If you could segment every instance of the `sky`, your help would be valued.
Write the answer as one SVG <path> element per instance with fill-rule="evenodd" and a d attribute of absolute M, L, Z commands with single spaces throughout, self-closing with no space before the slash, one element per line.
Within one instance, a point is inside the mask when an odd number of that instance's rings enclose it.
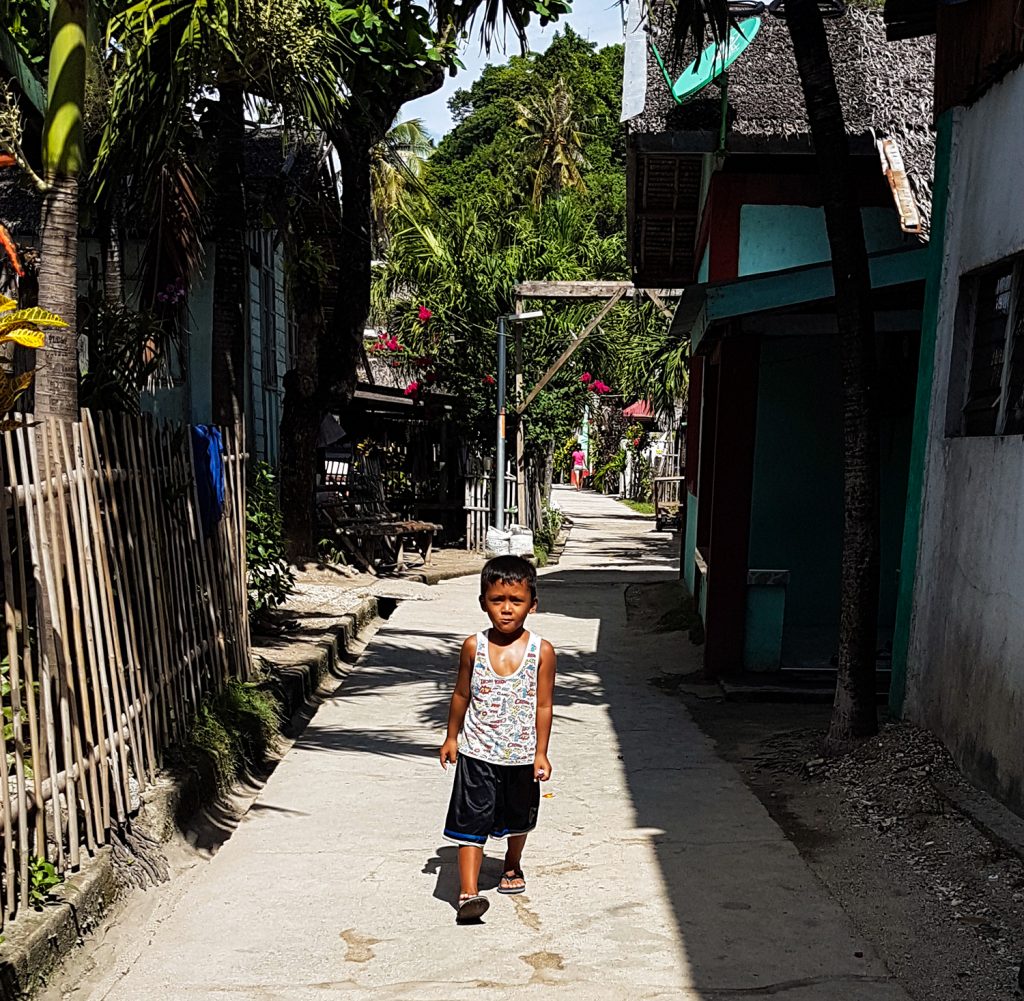
<path fill-rule="evenodd" d="M 493 47 L 489 57 L 483 53 L 477 38 L 471 38 L 462 56 L 465 67 L 453 78 L 449 77 L 440 91 L 405 105 L 400 116 L 404 119 L 420 118 L 432 136 L 438 140 L 452 128 L 452 121 L 446 104 L 456 90 L 469 86 L 487 63 L 505 63 L 509 56 L 519 54 L 518 42 L 509 37 L 507 54 Z M 567 23 L 579 34 L 602 47 L 622 41 L 622 16 L 617 0 L 574 0 L 572 14 L 543 29 L 535 22 L 528 31 L 530 50 L 541 51 L 546 49 L 556 31 Z"/>

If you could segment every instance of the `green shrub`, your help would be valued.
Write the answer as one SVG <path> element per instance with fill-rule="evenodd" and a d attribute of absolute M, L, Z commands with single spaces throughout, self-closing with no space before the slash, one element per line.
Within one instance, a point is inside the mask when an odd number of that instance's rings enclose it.
<path fill-rule="evenodd" d="M 282 603 L 293 590 L 295 575 L 285 559 L 286 551 L 274 470 L 266 462 L 257 462 L 252 468 L 248 489 L 246 512 L 246 540 L 248 571 L 247 581 L 249 614 L 253 616 Z"/>
<path fill-rule="evenodd" d="M 550 552 L 556 542 L 563 523 L 563 517 L 561 512 L 544 504 L 542 508 L 542 520 L 535 533 L 535 548 L 543 549 L 546 554 Z"/>
<path fill-rule="evenodd" d="M 261 764 L 277 746 L 281 733 L 279 705 L 271 694 L 258 686 L 231 680 L 222 691 L 204 700 L 188 733 L 183 751 L 185 763 L 200 767 L 205 764 L 212 772 L 218 791 L 226 793 L 247 767 Z"/>
<path fill-rule="evenodd" d="M 63 881 L 63 877 L 57 873 L 55 866 L 44 857 L 38 856 L 32 859 L 29 866 L 30 898 L 32 905 L 39 910 L 48 900 L 53 889 Z"/>

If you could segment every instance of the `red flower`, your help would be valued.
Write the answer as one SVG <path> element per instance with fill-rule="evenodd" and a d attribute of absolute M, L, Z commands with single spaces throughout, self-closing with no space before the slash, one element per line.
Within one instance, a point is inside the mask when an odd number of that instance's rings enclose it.
<path fill-rule="evenodd" d="M 585 384 L 591 383 L 592 377 L 591 372 L 584 372 L 581 376 L 580 381 Z"/>
<path fill-rule="evenodd" d="M 594 380 L 590 387 L 592 390 L 601 395 L 610 392 L 611 387 L 610 387 L 601 380 Z"/>
<path fill-rule="evenodd" d="M 419 390 L 419 383 L 414 380 L 407 385 L 404 391 L 404 396 L 413 396 L 417 394 Z"/>
<path fill-rule="evenodd" d="M 418 318 L 421 322 L 425 322 L 431 319 L 432 315 L 433 315 L 431 310 L 424 306 L 420 306 L 418 312 Z"/>
<path fill-rule="evenodd" d="M 635 438 L 634 440 L 633 438 L 633 446 L 635 447 L 639 447 L 640 443 L 640 439 L 639 438 Z"/>
<path fill-rule="evenodd" d="M 392 352 L 400 350 L 400 345 L 395 337 L 391 337 L 387 342 L 386 347 Z"/>
<path fill-rule="evenodd" d="M 493 376 L 488 374 L 482 378 L 482 383 L 489 386 L 496 384 L 496 380 Z"/>

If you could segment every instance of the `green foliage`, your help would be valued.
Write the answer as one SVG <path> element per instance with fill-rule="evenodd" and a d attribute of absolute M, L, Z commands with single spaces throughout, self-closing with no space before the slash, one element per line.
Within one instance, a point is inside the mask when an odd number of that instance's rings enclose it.
<path fill-rule="evenodd" d="M 247 767 L 261 764 L 276 747 L 280 737 L 280 707 L 271 694 L 255 685 L 232 681 L 221 692 L 207 698 L 201 706 L 188 732 L 182 752 L 185 764 L 211 770 L 218 791 L 226 793 Z"/>
<path fill-rule="evenodd" d="M 95 412 L 106 411 L 136 415 L 140 413 L 141 394 L 152 376 L 159 370 L 167 352 L 177 349 L 172 321 L 162 321 L 152 312 L 106 301 L 98 289 L 92 289 L 89 298 L 80 304 L 80 315 L 84 314 L 82 329 L 88 338 L 88 367 L 80 382 L 79 404 Z"/>
<path fill-rule="evenodd" d="M 515 309 L 513 286 L 523 280 L 628 280 L 624 234 L 624 145 L 619 121 L 622 48 L 599 50 L 567 27 L 542 55 L 512 58 L 507 65 L 486 67 L 478 80 L 450 101 L 457 124 L 423 166 L 419 193 L 409 195 L 390 215 L 387 260 L 375 275 L 374 302 L 377 324 L 388 331 L 377 350 L 405 377 L 415 398 L 429 404 L 431 392 L 442 389 L 454 398 L 455 420 L 465 436 L 486 449 L 492 441 L 495 398 L 497 316 Z M 639 399 L 670 405 L 681 391 L 678 372 L 665 366 L 666 319 L 649 301 L 638 299 L 620 302 L 530 405 L 524 426 L 527 453 L 542 456 L 575 433 L 588 406 L 597 406 L 594 379 L 611 386 L 616 409 Z M 517 331 L 522 343 L 524 391 L 528 391 L 596 311 L 593 303 L 547 303 L 544 319 L 526 323 Z M 510 372 L 516 330 L 508 329 Z M 421 319 L 420 306 L 430 309 L 430 320 Z"/>
<path fill-rule="evenodd" d="M 33 906 L 39 909 L 46 903 L 55 887 L 63 882 L 63 878 L 56 870 L 55 866 L 43 857 L 37 856 L 32 858 L 29 866 L 30 900 Z"/>
<path fill-rule="evenodd" d="M 556 509 L 552 508 L 545 503 L 542 507 L 542 520 L 535 533 L 535 549 L 543 552 L 546 556 L 554 546 L 556 542 L 564 521 L 562 513 Z"/>
<path fill-rule="evenodd" d="M 633 510 L 641 514 L 650 515 L 654 515 L 654 505 L 652 501 L 647 501 L 627 499 L 622 499 L 621 502 Z"/>
<path fill-rule="evenodd" d="M 595 488 L 601 492 L 609 492 L 617 487 L 618 478 L 625 469 L 625 451 L 620 449 L 612 454 L 610 458 L 603 462 L 593 473 L 593 481 Z"/>
<path fill-rule="evenodd" d="M 275 473 L 266 462 L 257 462 L 252 469 L 248 486 L 246 510 L 246 531 L 249 614 L 255 615 L 282 603 L 292 591 L 295 577 L 285 558 L 286 553 Z"/>
<path fill-rule="evenodd" d="M 601 236 L 623 233 L 625 205 L 625 156 L 624 131 L 620 125 L 622 46 L 612 46 L 596 52 L 594 46 L 567 26 L 541 55 L 513 56 L 506 65 L 489 65 L 470 87 L 456 92 L 449 104 L 457 126 L 441 141 L 424 176 L 428 195 L 449 211 L 460 205 L 481 209 L 496 205 L 515 210 L 531 203 L 538 165 L 544 161 L 537 146 L 538 140 L 557 138 L 556 146 L 579 166 L 584 190 L 577 193 Z M 572 109 L 567 119 L 564 115 L 566 98 Z M 560 80 L 565 92 L 558 98 Z"/>

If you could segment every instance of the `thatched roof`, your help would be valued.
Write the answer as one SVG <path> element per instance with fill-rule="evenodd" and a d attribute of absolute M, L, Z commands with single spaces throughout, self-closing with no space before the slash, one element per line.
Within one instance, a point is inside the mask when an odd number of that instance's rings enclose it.
<path fill-rule="evenodd" d="M 934 39 L 926 38 L 887 42 L 882 10 L 851 7 L 843 18 L 825 22 L 848 132 L 854 152 L 871 153 L 876 139 L 893 138 L 902 152 L 920 208 L 927 219 L 930 211 L 935 136 L 931 127 Z M 812 150 L 799 76 L 785 22 L 765 15 L 757 36 L 728 72 L 729 126 L 728 148 L 735 151 L 798 152 Z M 707 136 L 707 149 L 715 149 L 721 113 L 718 88 L 709 88 L 681 106 L 675 103 L 653 53 L 649 56 L 646 109 L 628 123 L 631 140 L 642 143 L 644 135 L 683 133 Z M 665 0 L 653 0 L 651 39 L 665 56 L 671 49 L 668 6 Z"/>

